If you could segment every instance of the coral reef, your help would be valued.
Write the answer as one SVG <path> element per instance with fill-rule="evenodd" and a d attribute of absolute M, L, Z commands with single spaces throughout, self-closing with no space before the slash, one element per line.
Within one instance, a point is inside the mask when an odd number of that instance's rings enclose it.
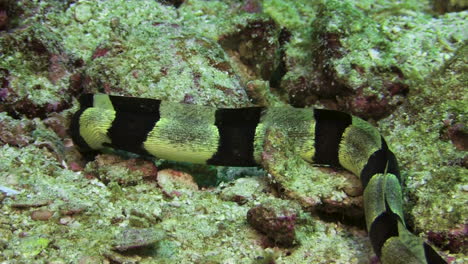
<path fill-rule="evenodd" d="M 468 190 L 467 127 L 467 10 L 463 1 L 444 1 L 270 0 L 100 1 L 78 0 L 17 1 L 0 0 L 0 262 L 11 263 L 175 263 L 363 263 L 376 262 L 363 226 L 361 188 L 358 180 L 349 173 L 329 168 L 317 168 L 291 157 L 291 149 L 276 147 L 289 139 L 274 131 L 269 135 L 264 154 L 265 171 L 253 168 L 222 168 L 149 160 L 123 153 L 108 152 L 95 157 L 80 154 L 67 135 L 68 121 L 78 106 L 75 96 L 84 92 L 103 92 L 119 95 L 149 97 L 187 103 L 231 107 L 249 106 L 255 103 L 270 106 L 285 105 L 326 107 L 354 113 L 378 125 L 399 160 L 405 183 L 405 216 L 411 229 L 434 245 L 454 264 L 468 262 L 466 194 Z"/>

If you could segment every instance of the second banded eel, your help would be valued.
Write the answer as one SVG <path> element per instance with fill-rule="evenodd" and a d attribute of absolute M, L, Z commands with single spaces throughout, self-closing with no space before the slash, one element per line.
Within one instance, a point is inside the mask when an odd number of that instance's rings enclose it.
<path fill-rule="evenodd" d="M 231 109 L 174 103 L 152 99 L 112 96 L 101 94 L 85 94 L 80 97 L 80 108 L 73 116 L 70 129 L 74 142 L 84 151 L 96 151 L 108 147 L 169 160 L 228 166 L 261 166 L 262 152 L 266 133 L 271 129 L 282 130 L 293 142 L 296 155 L 313 164 L 323 164 L 345 168 L 359 177 L 364 188 L 364 206 L 367 229 L 374 251 L 384 264 L 399 263 L 426 263 L 431 264 L 446 263 L 444 259 L 428 244 L 408 231 L 403 214 L 403 201 L 400 174 L 396 158 L 376 128 L 360 118 L 338 111 L 318 109 L 285 107 L 270 108 L 254 107 Z"/>

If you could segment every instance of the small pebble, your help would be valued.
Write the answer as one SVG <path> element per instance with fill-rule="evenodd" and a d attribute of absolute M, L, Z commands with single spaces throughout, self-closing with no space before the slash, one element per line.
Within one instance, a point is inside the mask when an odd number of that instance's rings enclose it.
<path fill-rule="evenodd" d="M 359 184 L 357 185 L 349 185 L 349 184 L 344 187 L 343 186 L 343 191 L 349 196 L 354 197 L 361 196 L 363 193 L 363 189 L 359 182 Z"/>
<path fill-rule="evenodd" d="M 468 185 L 462 185 L 461 188 L 464 192 L 468 192 Z"/>
<path fill-rule="evenodd" d="M 181 206 L 181 204 L 182 203 L 176 201 L 168 203 L 170 206 L 175 207 L 177 208 Z"/>
<path fill-rule="evenodd" d="M 240 205 L 247 203 L 250 200 L 254 200 L 256 196 L 261 194 L 262 190 L 267 189 L 266 183 L 258 177 L 251 177 L 247 178 L 241 178 L 237 179 L 233 182 L 229 183 L 227 187 L 223 189 L 220 196 L 223 200 L 236 202 Z"/>
<path fill-rule="evenodd" d="M 170 169 L 165 169 L 157 172 L 157 182 L 159 186 L 163 191 L 169 195 L 176 196 L 180 196 L 181 192 L 185 192 L 189 193 L 198 190 L 199 188 L 197 184 L 191 175 L 186 173 Z"/>
<path fill-rule="evenodd" d="M 116 238 L 116 244 L 114 249 L 121 252 L 126 251 L 130 249 L 146 247 L 151 246 L 165 237 L 164 231 L 158 229 L 146 228 L 128 228 L 123 230 Z"/>
<path fill-rule="evenodd" d="M 59 224 L 63 225 L 67 225 L 68 224 L 72 221 L 73 221 L 73 218 L 70 216 L 66 216 L 59 219 Z"/>
<path fill-rule="evenodd" d="M 54 212 L 49 210 L 48 210 L 38 209 L 40 210 L 36 210 L 31 213 L 31 219 L 36 220 L 42 221 L 46 221 L 50 219 L 53 216 Z"/>
<path fill-rule="evenodd" d="M 5 186 L 0 186 L 0 192 L 5 194 L 7 196 L 12 196 L 20 193 L 18 192 L 20 191 L 17 191 L 13 189 L 9 188 Z"/>

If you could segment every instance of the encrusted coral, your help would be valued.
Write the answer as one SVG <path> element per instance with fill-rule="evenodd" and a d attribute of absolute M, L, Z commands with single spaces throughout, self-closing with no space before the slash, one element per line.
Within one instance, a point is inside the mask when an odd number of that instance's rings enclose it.
<path fill-rule="evenodd" d="M 466 94 L 467 13 L 462 1 L 400 1 L 310 0 L 136 1 L 60 1 L 1 0 L 0 6 L 0 222 L 0 262 L 96 263 L 100 262 L 221 263 L 318 263 L 368 263 L 375 258 L 361 222 L 360 185 L 351 175 L 328 168 L 315 168 L 301 160 L 291 158 L 286 139 L 281 134 L 272 132 L 265 147 L 264 166 L 269 170 L 203 167 L 159 161 L 124 160 L 115 156 L 81 156 L 66 134 L 67 121 L 78 106 L 75 96 L 86 91 L 161 98 L 181 102 L 221 106 L 276 105 L 316 106 L 344 110 L 375 120 L 383 118 L 378 125 L 398 158 L 405 179 L 406 215 L 410 227 L 444 251 L 453 264 L 466 262 L 466 193 L 468 189 L 466 146 Z M 186 192 L 175 182 L 157 185 L 157 170 L 172 169 L 175 174 L 192 175 L 196 184 L 190 181 Z M 249 208 L 259 230 L 270 234 L 270 240 L 246 223 Z M 294 247 L 273 247 L 281 242 Z M 278 237 L 271 234 L 282 229 Z"/>

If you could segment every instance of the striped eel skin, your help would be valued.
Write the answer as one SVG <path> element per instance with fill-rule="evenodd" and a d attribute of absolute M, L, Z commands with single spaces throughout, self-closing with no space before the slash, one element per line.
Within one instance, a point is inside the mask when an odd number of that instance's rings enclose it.
<path fill-rule="evenodd" d="M 100 94 L 86 94 L 80 97 L 80 108 L 74 115 L 71 122 L 70 132 L 75 143 L 83 151 L 97 151 L 105 147 L 110 147 L 143 155 L 148 155 L 170 160 L 229 166 L 260 166 L 265 135 L 269 129 L 279 129 L 285 132 L 288 137 L 293 139 L 295 152 L 307 162 L 345 168 L 359 177 L 364 188 L 364 204 L 366 225 L 374 251 L 383 263 L 446 263 L 444 259 L 428 244 L 408 231 L 403 214 L 401 181 L 397 160 L 376 128 L 360 118 L 338 111 L 318 109 L 306 109 L 289 107 L 271 108 L 254 107 L 234 109 L 227 109 L 175 103 L 151 99 L 111 96 Z"/>

